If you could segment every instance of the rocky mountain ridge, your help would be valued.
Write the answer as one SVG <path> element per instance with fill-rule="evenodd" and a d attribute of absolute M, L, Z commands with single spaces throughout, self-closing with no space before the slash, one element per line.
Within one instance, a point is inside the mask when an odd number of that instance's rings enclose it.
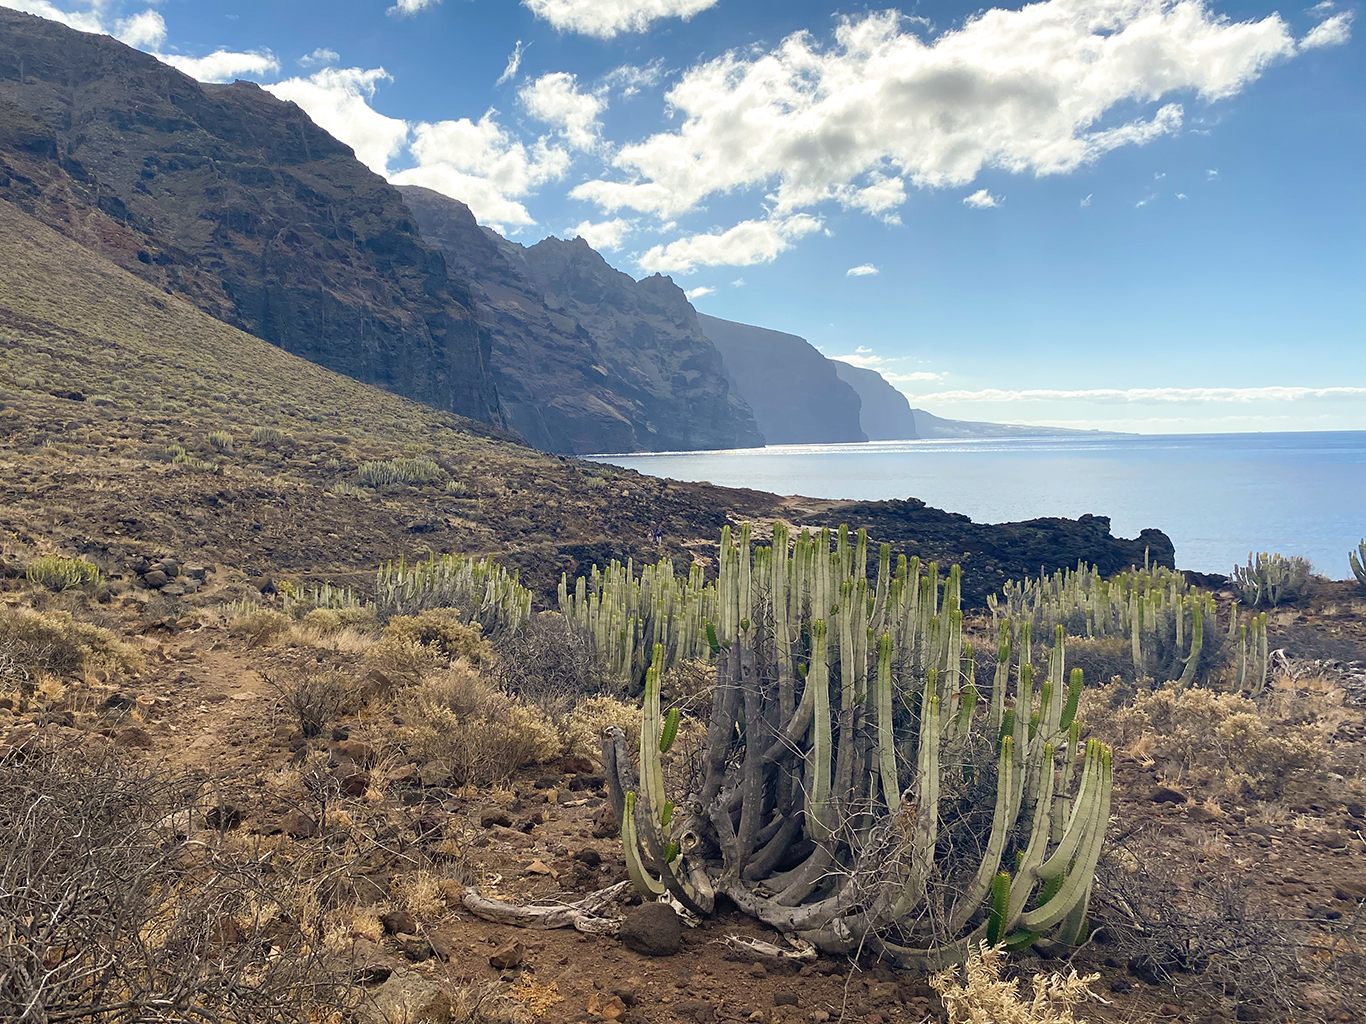
<path fill-rule="evenodd" d="M 495 424 L 501 419 L 489 365 L 489 348 L 470 312 L 470 294 L 434 249 L 423 243 L 399 192 L 356 160 L 353 151 L 316 126 L 303 111 L 251 84 L 205 85 L 109 37 L 82 33 L 47 20 L 0 7 L 0 197 L 154 285 L 184 297 L 215 317 L 331 369 L 443 409 Z"/>
<path fill-rule="evenodd" d="M 701 331 L 696 314 L 683 292 L 668 278 L 657 275 L 638 281 L 612 267 L 582 239 L 566 241 L 551 236 L 527 248 L 479 226 L 465 204 L 425 188 L 404 186 L 402 192 L 424 236 L 471 285 L 476 317 L 491 338 L 491 362 L 507 423 L 537 448 L 569 454 L 752 447 L 765 443 L 750 408 L 732 391 L 719 353 Z"/>

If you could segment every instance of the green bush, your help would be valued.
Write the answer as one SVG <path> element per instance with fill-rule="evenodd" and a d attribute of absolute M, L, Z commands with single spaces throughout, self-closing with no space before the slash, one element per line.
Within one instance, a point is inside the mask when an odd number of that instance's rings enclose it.
<path fill-rule="evenodd" d="M 285 441 L 285 435 L 279 428 L 268 426 L 257 426 L 251 431 L 250 442 L 257 445 L 277 445 Z"/>
<path fill-rule="evenodd" d="M 24 607 L 0 608 L 0 648 L 12 666 L 28 671 L 44 671 L 62 675 L 74 675 L 84 671 L 103 669 L 134 671 L 141 669 L 141 660 L 137 651 L 117 638 L 110 630 L 74 619 L 69 613 L 59 611 L 40 613 Z"/>
<path fill-rule="evenodd" d="M 412 458 L 397 458 L 386 461 L 371 461 L 363 463 L 358 470 L 357 478 L 360 483 L 369 487 L 398 486 L 419 486 L 439 484 L 445 481 L 448 475 L 436 462 L 424 457 Z"/>
<path fill-rule="evenodd" d="M 54 591 L 62 591 L 86 584 L 98 583 L 102 577 L 99 568 L 87 561 L 76 558 L 65 558 L 57 556 L 44 556 L 31 563 L 26 572 L 27 579 Z"/>
<path fill-rule="evenodd" d="M 218 450 L 227 453 L 233 452 L 234 448 L 234 442 L 231 434 L 226 431 L 215 431 L 208 434 L 208 439 L 211 445 Z"/>

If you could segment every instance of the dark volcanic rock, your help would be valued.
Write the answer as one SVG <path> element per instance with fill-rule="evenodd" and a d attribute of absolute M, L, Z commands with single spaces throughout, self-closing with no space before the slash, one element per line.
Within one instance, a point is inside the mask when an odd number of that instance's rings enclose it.
<path fill-rule="evenodd" d="M 676 954 L 681 946 L 682 930 L 680 919 L 671 906 L 659 903 L 647 903 L 629 910 L 620 926 L 619 936 L 623 944 L 632 951 L 650 956 L 670 956 Z"/>
<path fill-rule="evenodd" d="M 586 242 L 549 239 L 527 249 L 480 227 L 465 204 L 423 187 L 404 186 L 401 190 L 426 240 L 439 248 L 454 272 L 471 283 L 476 316 L 492 340 L 492 363 L 505 422 L 536 447 L 567 454 L 750 446 L 763 443 L 748 407 L 731 390 L 718 353 L 702 333 L 687 298 L 665 277 L 638 282 L 610 267 Z"/>
<path fill-rule="evenodd" d="M 854 366 L 832 359 L 838 376 L 858 392 L 861 400 L 860 423 L 869 441 L 917 439 L 920 435 L 916 428 L 916 418 L 905 395 L 894 387 L 879 373 L 873 370 Z"/>
<path fill-rule="evenodd" d="M 1084 515 L 1077 519 L 1045 518 L 1016 523 L 978 524 L 965 516 L 936 509 L 913 499 L 851 503 L 807 520 L 811 524 L 838 527 L 841 523 L 866 527 L 871 540 L 890 544 L 894 554 L 919 555 L 923 563 L 936 560 L 945 569 L 955 562 L 962 566 L 962 593 L 967 606 L 980 607 L 1008 581 L 1075 567 L 1080 559 L 1097 567 L 1105 577 L 1147 561 L 1174 569 L 1175 557 L 1173 541 L 1159 529 L 1144 529 L 1136 539 L 1115 538 L 1111 533 L 1109 517 Z M 870 544 L 871 572 L 876 572 L 877 547 Z"/>
<path fill-rule="evenodd" d="M 330 369 L 475 419 L 498 423 L 497 397 L 466 287 L 450 274 L 442 255 L 423 243 L 400 194 L 298 109 L 252 84 L 205 85 L 111 38 L 77 32 L 53 22 L 0 8 L 0 196 L 139 277 L 183 296 L 210 314 Z"/>
<path fill-rule="evenodd" d="M 797 444 L 862 442 L 869 439 L 860 425 L 860 397 L 857 391 L 837 375 L 837 364 L 824 356 L 801 337 L 773 330 L 747 325 L 701 314 L 697 318 L 703 331 L 721 353 L 730 374 L 742 396 L 754 411 L 755 419 L 768 444 Z"/>

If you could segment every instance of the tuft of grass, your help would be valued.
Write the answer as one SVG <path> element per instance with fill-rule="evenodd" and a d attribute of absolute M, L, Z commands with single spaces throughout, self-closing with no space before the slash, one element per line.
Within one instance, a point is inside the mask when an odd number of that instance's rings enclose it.
<path fill-rule="evenodd" d="M 1088 987 L 1099 979 L 1099 973 L 1081 977 L 1074 968 L 1067 976 L 1056 973 L 1049 975 L 1036 974 L 1032 982 L 1033 996 L 1026 1000 L 1019 994 L 1019 980 L 1001 980 L 1004 963 L 1003 949 L 983 942 L 980 947 L 970 949 L 967 963 L 960 969 L 956 966 L 931 976 L 930 984 L 942 999 L 951 1024 L 1083 1024 L 1084 1019 L 1075 1017 L 1074 1008 L 1087 999 L 1097 997 Z"/>
<path fill-rule="evenodd" d="M 208 434 L 208 439 L 213 448 L 224 453 L 232 453 L 234 450 L 234 441 L 232 435 L 226 431 L 213 431 Z"/>
<path fill-rule="evenodd" d="M 279 445 L 285 441 L 286 436 L 282 430 L 272 426 L 262 425 L 254 428 L 250 435 L 250 442 L 255 445 Z"/>
<path fill-rule="evenodd" d="M 100 570 L 93 564 L 80 558 L 67 558 L 56 556 L 44 556 L 33 561 L 26 571 L 26 577 L 29 581 L 58 592 L 84 585 L 98 583 L 102 577 Z"/>

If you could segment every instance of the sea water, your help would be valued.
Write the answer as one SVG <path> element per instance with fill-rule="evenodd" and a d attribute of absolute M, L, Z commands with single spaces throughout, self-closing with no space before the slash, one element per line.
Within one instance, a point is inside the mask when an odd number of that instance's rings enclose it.
<path fill-rule="evenodd" d="M 1335 579 L 1351 578 L 1348 554 L 1366 534 L 1366 431 L 1176 435 L 1089 435 L 1072 437 L 910 441 L 828 445 L 792 445 L 718 451 L 598 456 L 597 460 L 662 477 L 812 497 L 869 500 L 915 497 L 932 506 L 988 523 L 1011 522 L 1041 517 L 1109 516 L 1115 536 L 1135 537 L 1142 528 L 1158 527 L 1174 540 L 1178 568 L 1225 574 L 1256 550 L 1309 557 L 1318 572 Z"/>

